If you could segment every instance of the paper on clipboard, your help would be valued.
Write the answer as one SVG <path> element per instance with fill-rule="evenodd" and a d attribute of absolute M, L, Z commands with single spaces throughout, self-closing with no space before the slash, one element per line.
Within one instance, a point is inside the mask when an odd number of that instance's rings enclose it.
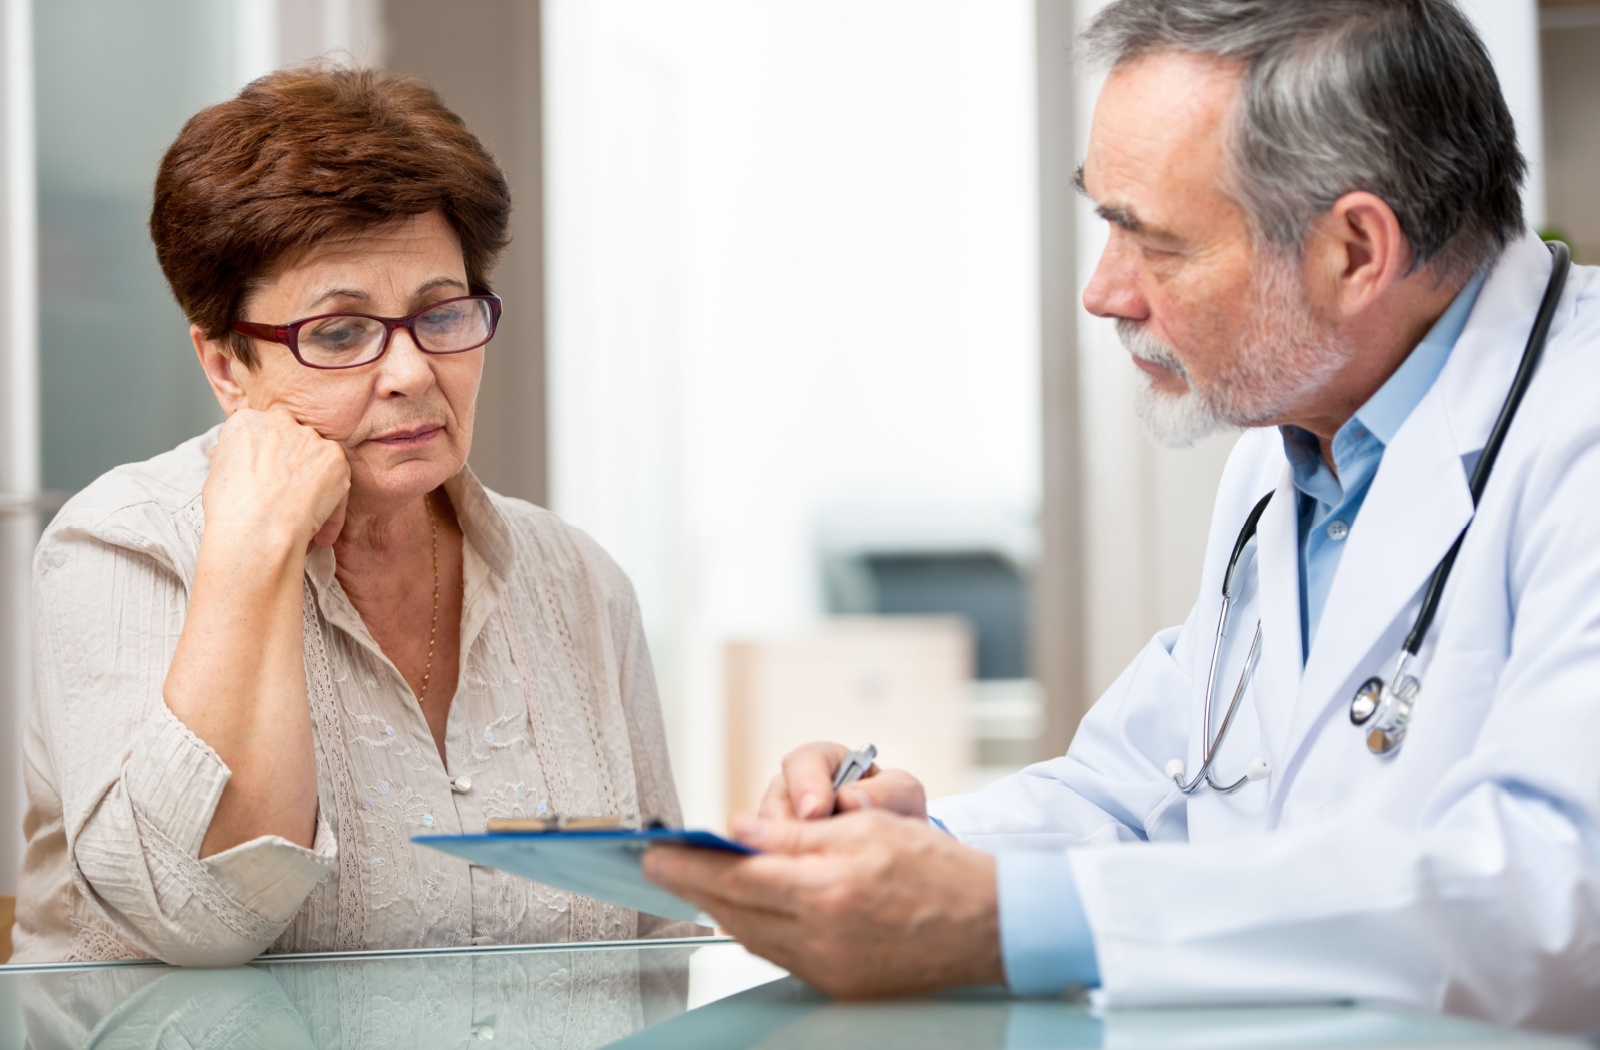
<path fill-rule="evenodd" d="M 459 856 L 475 864 L 496 868 L 565 890 L 662 917 L 712 925 L 712 921 L 696 907 L 644 878 L 639 860 L 651 844 L 668 843 L 747 854 L 755 851 L 710 832 L 681 829 L 653 828 L 639 830 L 605 830 L 518 832 L 455 836 L 416 836 L 412 841 Z"/>

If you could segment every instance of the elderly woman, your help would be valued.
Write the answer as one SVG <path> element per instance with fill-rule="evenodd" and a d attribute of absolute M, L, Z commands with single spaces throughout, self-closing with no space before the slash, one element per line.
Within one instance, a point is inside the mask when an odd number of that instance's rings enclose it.
<path fill-rule="evenodd" d="M 164 455 L 111 471 L 70 501 L 42 537 L 34 569 L 38 690 L 24 744 L 28 808 L 17 961 L 154 957 L 185 965 L 233 965 L 262 953 L 633 938 L 659 922 L 412 845 L 412 835 L 481 832 L 490 818 L 558 813 L 678 818 L 659 708 L 635 599 L 624 574 L 589 538 L 536 507 L 485 490 L 467 466 L 479 382 L 501 307 L 486 278 L 508 238 L 508 184 L 488 152 L 429 88 L 366 70 L 285 70 L 192 117 L 161 162 L 150 226 L 157 253 L 226 422 Z"/>

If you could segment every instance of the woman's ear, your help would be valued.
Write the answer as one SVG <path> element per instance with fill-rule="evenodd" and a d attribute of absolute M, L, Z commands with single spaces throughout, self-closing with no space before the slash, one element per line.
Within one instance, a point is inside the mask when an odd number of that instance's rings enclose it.
<path fill-rule="evenodd" d="M 190 324 L 190 336 L 200 363 L 215 396 L 225 415 L 231 416 L 238 409 L 247 405 L 247 394 L 245 388 L 238 382 L 237 373 L 244 368 L 226 348 L 223 340 L 211 340 L 206 338 L 199 326 Z"/>

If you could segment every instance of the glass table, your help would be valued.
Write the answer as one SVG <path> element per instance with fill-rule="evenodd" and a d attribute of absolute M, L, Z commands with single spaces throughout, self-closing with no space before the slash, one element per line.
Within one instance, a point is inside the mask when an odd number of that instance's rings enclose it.
<path fill-rule="evenodd" d="M 249 1050 L 572 1047 L 821 1050 L 843 1047 L 1015 1048 L 1112 1046 L 1134 1048 L 1582 1046 L 1575 1042 L 1383 1007 L 1341 1005 L 1097 1012 L 1084 998 L 1021 1002 L 991 990 L 963 991 L 930 998 L 863 1004 L 833 1003 L 722 937 L 687 940 L 271 957 L 231 970 L 181 970 L 150 963 L 0 967 L 0 1046 L 49 1050 L 104 1048 Z"/>

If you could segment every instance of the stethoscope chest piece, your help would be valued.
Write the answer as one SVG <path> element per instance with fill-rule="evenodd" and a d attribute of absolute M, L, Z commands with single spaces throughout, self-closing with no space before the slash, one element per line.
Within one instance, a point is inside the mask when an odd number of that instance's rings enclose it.
<path fill-rule="evenodd" d="M 1380 703 L 1385 684 L 1380 677 L 1370 677 L 1360 688 L 1352 701 L 1350 712 L 1350 720 L 1354 726 L 1362 726 L 1375 714 Z"/>
<path fill-rule="evenodd" d="M 1400 747 L 1406 735 L 1414 706 L 1420 694 L 1420 679 L 1403 671 L 1410 661 L 1403 656 L 1401 668 L 1394 677 L 1397 686 L 1392 688 L 1380 677 L 1369 678 L 1360 688 L 1351 703 L 1350 718 L 1353 725 L 1367 728 L 1366 742 L 1370 752 L 1379 755 L 1390 754 Z"/>

